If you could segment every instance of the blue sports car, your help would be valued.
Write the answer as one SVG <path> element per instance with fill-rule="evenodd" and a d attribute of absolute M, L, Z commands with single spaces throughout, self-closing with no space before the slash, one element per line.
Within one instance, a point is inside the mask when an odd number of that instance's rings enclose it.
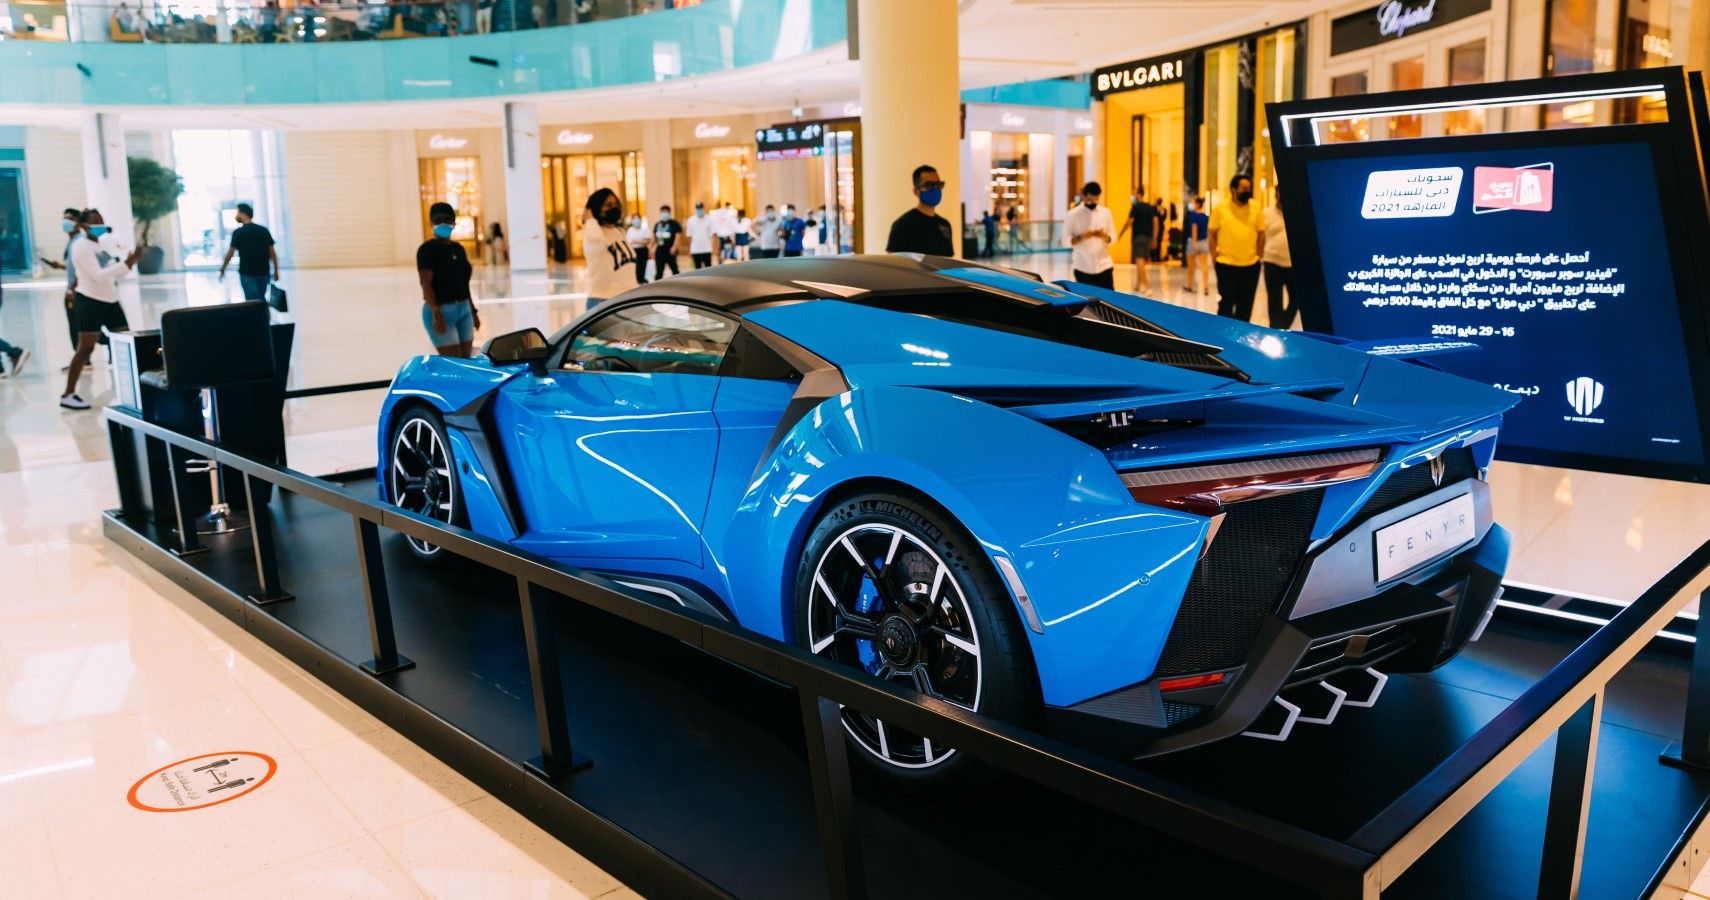
<path fill-rule="evenodd" d="M 1485 476 L 1509 394 L 1402 359 L 1104 290 L 951 259 L 901 255 L 764 260 L 695 271 L 637 288 L 589 311 L 550 339 L 534 329 L 492 339 L 479 359 L 417 357 L 399 371 L 380 416 L 379 483 L 388 501 L 721 618 L 949 702 L 1134 759 L 1241 735 L 1283 740 L 1294 727 L 1375 702 L 1387 671 L 1427 671 L 1452 658 L 1488 621 L 1507 561 L 1508 534 L 1493 523 Z M 942 786 L 975 770 L 964 754 L 851 710 L 843 721 L 858 758 L 894 778 Z M 432 561 L 440 549 L 411 538 L 414 553 Z"/>

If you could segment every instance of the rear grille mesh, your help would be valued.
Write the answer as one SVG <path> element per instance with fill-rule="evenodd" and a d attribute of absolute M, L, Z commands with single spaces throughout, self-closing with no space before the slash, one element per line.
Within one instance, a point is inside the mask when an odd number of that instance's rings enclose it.
<path fill-rule="evenodd" d="M 1449 485 L 1476 477 L 1477 471 L 1470 448 L 1463 447 L 1446 450 L 1441 457 L 1445 466 L 1441 485 L 1436 484 L 1431 477 L 1429 464 L 1421 464 L 1397 471 L 1389 476 L 1356 516 L 1355 521 L 1360 521 L 1403 505 Z"/>
<path fill-rule="evenodd" d="M 1088 308 L 1096 318 L 1107 323 L 1152 333 L 1165 333 L 1163 330 L 1118 307 L 1102 302 L 1088 303 Z"/>
<path fill-rule="evenodd" d="M 1322 498 L 1322 488 L 1232 504 L 1226 508 L 1226 519 L 1206 555 L 1199 561 L 1163 650 L 1155 675 L 1162 677 L 1227 669 L 1244 664 L 1263 624 L 1279 606 L 1306 552 Z"/>

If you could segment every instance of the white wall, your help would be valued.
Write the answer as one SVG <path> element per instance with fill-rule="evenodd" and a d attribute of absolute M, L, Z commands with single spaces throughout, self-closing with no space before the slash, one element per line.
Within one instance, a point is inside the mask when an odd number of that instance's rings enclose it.
<path fill-rule="evenodd" d="M 289 237 L 299 268 L 387 266 L 409 261 L 420 236 L 400 254 L 404 229 L 397 218 L 419 219 L 419 199 L 415 198 L 416 162 L 413 152 L 406 158 L 396 157 L 393 137 L 386 131 L 329 132 L 292 131 L 283 133 L 286 192 L 292 233 Z M 397 182 L 406 180 L 412 188 L 400 199 Z M 407 179 L 394 177 L 399 168 L 408 173 Z"/>
<path fill-rule="evenodd" d="M 65 239 L 59 223 L 66 207 L 87 207 L 81 136 L 77 130 L 30 127 L 23 133 L 31 234 L 34 244 L 31 253 L 58 260 L 63 252 Z"/>

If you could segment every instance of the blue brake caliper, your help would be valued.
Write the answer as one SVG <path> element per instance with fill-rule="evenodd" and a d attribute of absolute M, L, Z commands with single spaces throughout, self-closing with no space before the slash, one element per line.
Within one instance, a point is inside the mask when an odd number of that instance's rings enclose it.
<path fill-rule="evenodd" d="M 855 610 L 864 616 L 870 616 L 872 612 L 880 606 L 880 597 L 876 586 L 871 579 L 864 574 L 855 604 Z M 880 664 L 880 658 L 871 640 L 862 639 L 856 642 L 859 660 L 863 668 L 870 674 L 876 674 Z M 876 559 L 873 566 L 874 571 L 881 571 L 884 561 Z"/>

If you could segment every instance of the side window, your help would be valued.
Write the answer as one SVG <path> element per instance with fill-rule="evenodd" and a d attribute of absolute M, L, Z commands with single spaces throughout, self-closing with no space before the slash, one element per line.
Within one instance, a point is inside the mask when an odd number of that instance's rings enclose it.
<path fill-rule="evenodd" d="M 745 327 L 739 329 L 731 343 L 719 371 L 720 376 L 761 380 L 799 382 L 803 374 Z"/>
<path fill-rule="evenodd" d="M 716 374 L 737 329 L 734 321 L 681 304 L 660 302 L 627 305 L 598 318 L 572 337 L 561 368 L 568 370 L 627 372 L 654 374 Z"/>

